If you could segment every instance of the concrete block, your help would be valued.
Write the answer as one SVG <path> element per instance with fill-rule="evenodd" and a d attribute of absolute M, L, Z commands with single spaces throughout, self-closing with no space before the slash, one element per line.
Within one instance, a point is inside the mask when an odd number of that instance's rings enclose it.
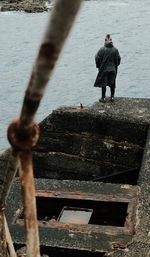
<path fill-rule="evenodd" d="M 115 250 L 116 246 L 125 248 L 132 239 L 134 232 L 134 227 L 136 223 L 136 210 L 139 188 L 127 185 L 126 186 L 100 183 L 73 181 L 62 181 L 42 179 L 35 179 L 35 194 L 37 201 L 37 209 L 40 238 L 40 242 L 41 246 L 52 247 L 93 252 L 104 252 L 112 250 Z M 25 244 L 21 199 L 20 184 L 18 181 L 14 183 L 9 196 L 7 204 L 6 215 L 13 241 L 17 244 Z M 88 224 L 63 223 L 58 221 L 59 213 L 64 205 L 71 206 L 75 208 L 86 207 L 93 209 L 93 214 Z M 50 217 L 56 214 L 56 219 L 52 220 Z M 48 219 L 45 219 L 45 214 Z"/>

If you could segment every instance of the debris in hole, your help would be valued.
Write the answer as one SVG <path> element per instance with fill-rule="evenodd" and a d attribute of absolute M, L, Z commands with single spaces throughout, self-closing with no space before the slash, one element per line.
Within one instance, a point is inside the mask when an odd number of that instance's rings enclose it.
<path fill-rule="evenodd" d="M 60 214 L 59 219 L 58 217 L 58 221 L 62 222 L 63 223 L 81 224 L 88 224 L 90 219 L 93 212 L 93 210 L 91 209 L 80 208 L 72 207 L 67 207 L 65 206 Z"/>

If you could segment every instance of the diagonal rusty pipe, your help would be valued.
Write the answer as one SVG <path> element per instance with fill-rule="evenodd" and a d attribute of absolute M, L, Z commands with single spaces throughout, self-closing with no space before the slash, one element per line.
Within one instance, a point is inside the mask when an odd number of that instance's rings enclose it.
<path fill-rule="evenodd" d="M 1 186 L 0 203 L 0 210 L 5 208 L 7 197 L 9 193 L 10 188 L 16 173 L 18 165 L 18 155 L 16 151 L 12 147 L 9 157 L 9 159 L 6 171 L 4 176 L 2 185 Z"/>
<path fill-rule="evenodd" d="M 7 257 L 8 257 L 7 245 L 6 238 L 5 224 L 3 223 L 5 223 L 4 214 L 4 209 L 1 209 L 0 212 L 0 256 Z"/>
<path fill-rule="evenodd" d="M 7 242 L 10 246 L 10 239 L 9 242 L 7 241 L 8 237 L 7 238 L 8 232 L 5 220 L 4 212 L 6 204 L 7 197 L 9 193 L 10 189 L 11 186 L 17 170 L 18 165 L 17 158 L 17 153 L 13 148 L 10 154 L 9 160 L 6 171 L 4 176 L 2 185 L 1 185 L 0 204 L 0 239 L 1 237 L 0 244 L 0 256 L 7 257 Z M 10 255 L 11 257 L 15 257 L 15 255 Z M 13 246 L 12 247 L 13 249 Z"/>
<path fill-rule="evenodd" d="M 24 207 L 24 214 L 26 234 L 27 254 L 28 257 L 40 257 L 39 248 L 37 222 L 36 211 L 36 207 L 34 195 L 34 182 L 32 164 L 32 158 L 31 149 L 36 143 L 39 134 L 35 124 L 33 124 L 34 118 L 41 100 L 44 94 L 47 83 L 51 75 L 54 68 L 59 55 L 73 23 L 77 13 L 80 7 L 82 0 L 56 0 L 55 5 L 51 14 L 45 34 L 41 45 L 39 51 L 39 53 L 35 62 L 31 76 L 25 95 L 22 108 L 19 119 L 13 121 L 10 125 L 8 129 L 8 139 L 13 147 L 14 149 L 18 151 L 20 175 L 21 177 L 22 191 Z M 7 173 L 9 174 L 9 169 Z"/>
<path fill-rule="evenodd" d="M 56 0 L 55 5 L 51 14 L 43 39 L 43 41 L 40 47 L 38 56 L 34 65 L 30 80 L 26 92 L 22 109 L 20 117 L 20 127 L 24 130 L 28 130 L 32 126 L 32 122 L 36 113 L 37 109 L 44 94 L 45 88 L 54 68 L 59 55 L 62 48 L 70 30 L 76 15 L 80 6 L 82 0 Z"/>
<path fill-rule="evenodd" d="M 4 217 L 4 226 L 6 234 L 6 241 L 8 246 L 9 254 L 10 257 L 17 257 L 17 253 L 16 255 L 14 247 L 12 240 L 9 230 L 7 222 L 5 216 Z"/>

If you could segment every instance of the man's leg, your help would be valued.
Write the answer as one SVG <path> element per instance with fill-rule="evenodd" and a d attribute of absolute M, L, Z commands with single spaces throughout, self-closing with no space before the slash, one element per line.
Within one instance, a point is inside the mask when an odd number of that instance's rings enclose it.
<path fill-rule="evenodd" d="M 101 92 L 101 97 L 100 102 L 105 102 L 106 93 L 106 89 L 108 78 L 108 73 L 106 73 L 108 72 L 104 73 L 103 78 Z"/>
<path fill-rule="evenodd" d="M 115 88 L 115 86 L 111 86 L 110 90 L 111 92 L 111 101 L 114 101 Z"/>
<path fill-rule="evenodd" d="M 106 93 L 106 87 L 102 87 L 101 90 L 101 98 L 98 100 L 101 102 L 105 102 L 106 101 L 105 97 Z"/>
<path fill-rule="evenodd" d="M 102 88 L 102 94 L 101 101 L 104 102 L 105 101 L 106 93 L 106 87 L 104 85 Z"/>
<path fill-rule="evenodd" d="M 114 101 L 115 89 L 115 84 L 116 74 L 114 72 L 110 72 L 109 75 L 109 82 L 111 97 L 111 101 Z"/>

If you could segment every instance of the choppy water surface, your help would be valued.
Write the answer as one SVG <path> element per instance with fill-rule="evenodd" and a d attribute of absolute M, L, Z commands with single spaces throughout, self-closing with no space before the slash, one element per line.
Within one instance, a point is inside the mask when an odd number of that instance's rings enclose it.
<path fill-rule="evenodd" d="M 38 123 L 60 105 L 78 105 L 81 103 L 85 106 L 89 106 L 99 98 L 100 92 L 99 88 L 92 88 L 97 72 L 95 65 L 94 57 L 99 47 L 103 45 L 105 34 L 110 33 L 112 36 L 114 44 L 119 49 L 122 59 L 118 74 L 116 96 L 143 97 L 150 98 L 149 82 L 150 58 L 150 20 L 149 18 L 150 4 L 149 0 L 93 0 L 84 2 L 70 35 L 64 48 L 46 92 L 46 94 L 42 101 L 36 117 Z M 48 18 L 49 13 L 30 14 L 22 12 L 10 12 L 2 13 L 1 11 L 0 16 L 0 113 L 0 150 L 1 152 L 8 147 L 6 136 L 6 132 L 8 125 L 11 120 L 19 115 L 23 97 L 31 72 L 32 66 L 36 56 Z"/>

